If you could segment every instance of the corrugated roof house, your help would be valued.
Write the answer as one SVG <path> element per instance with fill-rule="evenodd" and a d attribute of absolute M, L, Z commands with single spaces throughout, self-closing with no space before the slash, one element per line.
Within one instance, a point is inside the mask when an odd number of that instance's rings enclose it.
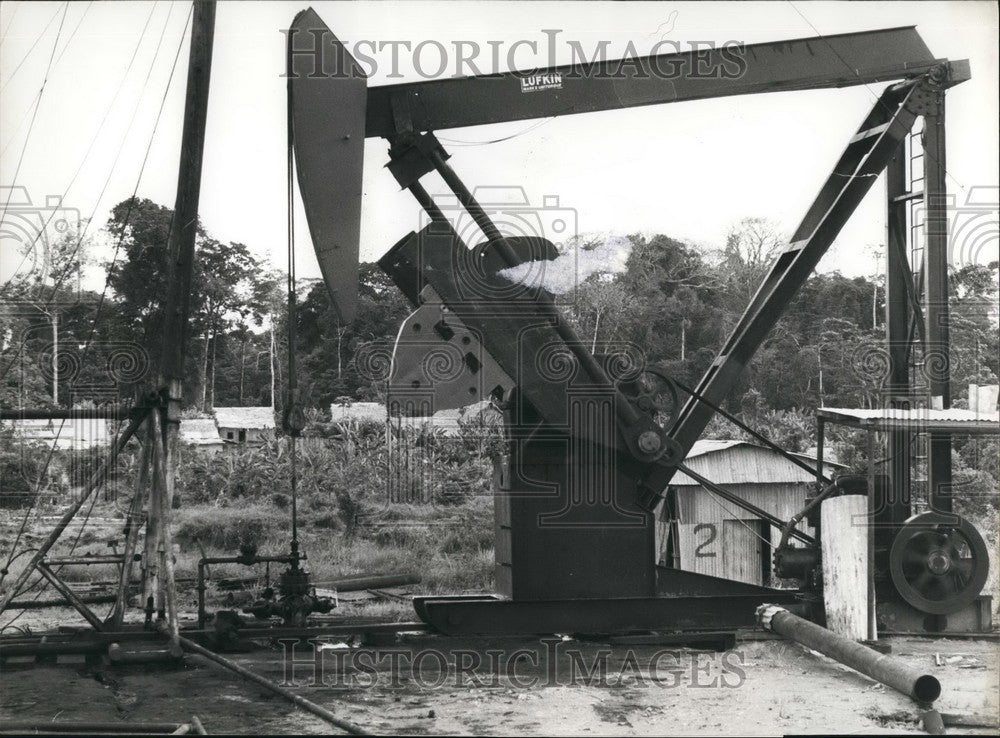
<path fill-rule="evenodd" d="M 270 406 L 256 407 L 216 407 L 213 412 L 220 437 L 226 442 L 242 443 L 260 441 L 265 434 L 273 433 L 275 428 L 274 411 Z"/>
<path fill-rule="evenodd" d="M 780 539 L 780 531 L 762 519 L 707 490 L 685 474 L 678 472 L 671 481 L 670 486 L 675 514 L 671 520 L 667 507 L 662 505 L 658 515 L 657 548 L 659 560 L 690 571 L 757 584 L 768 584 L 772 575 L 772 548 Z M 782 520 L 788 520 L 802 509 L 815 477 L 774 450 L 743 441 L 729 440 L 701 440 L 695 444 L 684 463 L 693 471 Z M 815 458 L 804 454 L 793 454 L 815 468 Z M 842 466 L 827 461 L 827 471 Z M 805 532 L 812 533 L 804 521 L 799 527 Z"/>

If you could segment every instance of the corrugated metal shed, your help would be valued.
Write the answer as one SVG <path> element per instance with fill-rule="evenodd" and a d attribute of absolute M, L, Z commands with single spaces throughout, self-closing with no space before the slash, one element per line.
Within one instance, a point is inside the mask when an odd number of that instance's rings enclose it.
<path fill-rule="evenodd" d="M 781 531 L 737 505 L 720 498 L 682 473 L 677 473 L 669 485 L 675 490 L 676 519 L 666 519 L 664 507 L 659 515 L 658 550 L 660 560 L 686 570 L 756 584 L 768 584 L 772 576 L 772 548 L 779 540 Z M 694 471 L 725 488 L 738 497 L 782 520 L 788 520 L 802 509 L 815 477 L 777 452 L 748 442 L 731 440 L 710 440 L 696 442 L 684 463 Z M 794 454 L 811 466 L 815 466 L 815 458 L 804 454 Z M 814 533 L 803 521 L 799 527 L 803 532 Z M 670 537 L 674 539 L 673 548 L 667 544 Z"/>

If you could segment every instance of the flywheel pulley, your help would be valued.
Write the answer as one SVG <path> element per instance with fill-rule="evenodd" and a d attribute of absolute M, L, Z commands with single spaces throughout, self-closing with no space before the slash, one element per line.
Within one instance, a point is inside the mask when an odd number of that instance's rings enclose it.
<path fill-rule="evenodd" d="M 957 515 L 926 511 L 907 520 L 894 539 L 890 553 L 890 574 L 893 583 L 902 598 L 916 609 L 929 614 L 940 615 L 953 613 L 970 604 L 982 591 L 987 579 L 989 558 L 985 542 L 977 530 L 966 520 Z"/>

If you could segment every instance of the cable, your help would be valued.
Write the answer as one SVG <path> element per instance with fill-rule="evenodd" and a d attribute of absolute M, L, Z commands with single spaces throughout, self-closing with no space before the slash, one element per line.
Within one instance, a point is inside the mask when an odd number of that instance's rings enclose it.
<path fill-rule="evenodd" d="M 20 6 L 19 4 L 15 4 L 12 11 L 10 20 L 7 26 L 4 30 L 2 36 L 0 36 L 0 45 L 5 40 L 10 29 L 16 16 L 17 11 Z"/>
<path fill-rule="evenodd" d="M 44 36 L 49 27 L 58 15 L 59 11 L 58 6 L 55 12 L 40 33 L 24 56 L 7 79 L 0 86 L 0 92 L 2 92 L 13 78 Z M 10 27 L 9 23 L 7 29 L 3 34 L 5 39 Z M 18 6 L 15 4 L 15 13 Z"/>
<path fill-rule="evenodd" d="M 24 516 L 13 544 L 8 559 L 0 573 L 0 584 L 3 581 L 11 564 L 20 554 L 15 555 L 17 547 L 26 528 L 27 523 L 40 495 L 47 471 L 56 448 L 59 436 L 66 422 L 63 418 L 57 432 L 43 466 L 39 473 L 34 492 Z"/>
<path fill-rule="evenodd" d="M 129 200 L 129 206 L 124 223 L 129 221 L 136 197 L 148 159 L 163 109 L 171 84 L 187 30 L 188 24 L 186 23 L 179 42 L 169 77 L 162 96 L 159 109 L 140 169 L 132 195 Z M 116 245 L 113 257 L 93 321 L 81 357 L 81 364 L 85 359 L 91 345 L 110 282 L 110 275 L 116 261 L 125 236 L 124 227 Z M 95 492 L 85 520 L 89 520 L 90 515 L 98 496 Z M 75 550 L 79 535 L 71 550 Z M 188 22 L 192 15 L 189 11 Z"/>
<path fill-rule="evenodd" d="M 189 10 L 188 20 L 181 35 L 169 77 L 164 92 L 156 119 L 130 202 L 125 220 L 126 224 L 130 217 L 155 135 L 176 68 L 183 45 L 191 15 Z M 91 344 L 110 281 L 110 268 L 109 275 L 105 283 L 94 320 L 83 351 L 84 358 Z M 98 496 L 95 491 L 92 501 L 76 539 L 71 548 L 71 554 L 76 547 L 93 510 Z M 58 433 L 42 471 L 42 478 L 47 470 L 58 438 Z M 125 233 L 123 228 L 122 234 L 117 243 L 112 264 L 112 269 L 123 241 Z"/>
<path fill-rule="evenodd" d="M 156 7 L 157 2 L 154 2 L 120 82 L 95 132 L 79 165 L 65 188 L 61 197 L 61 201 L 65 199 L 83 168 L 110 114 L 132 68 L 139 50 L 142 46 L 146 32 Z M 59 211 L 53 207 L 48 219 L 38 231 L 30 245 L 26 248 L 21 262 L 13 273 L 18 273 L 21 267 L 27 259 L 35 245 L 47 231 L 49 226 Z M 71 259 L 75 258 L 83 241 L 89 224 L 93 217 L 93 212 L 78 237 Z M 113 171 L 125 143 L 124 136 L 121 141 L 111 169 Z M 66 275 L 62 276 L 53 286 L 53 293 L 48 306 Z M 110 178 L 110 172 L 95 206 L 94 214 Z M 150 67 L 151 71 L 159 52 L 159 43 Z M 137 102 L 128 128 L 130 128 L 139 106 Z M 72 37 L 63 48 L 65 52 L 72 40 Z M 160 42 L 164 36 L 161 31 Z M 143 99 L 140 93 L 139 102 Z M 167 19 L 169 22 L 169 11 Z M 149 74 L 146 79 L 148 83 Z"/>
<path fill-rule="evenodd" d="M 27 553 L 32 552 L 37 550 L 37 548 L 30 547 L 23 550 L 15 556 L 8 559 L 2 570 L 0 570 L 0 584 L 1 584 L 9 572 L 10 565 L 19 558 Z"/>
<path fill-rule="evenodd" d="M 42 84 L 39 90 L 31 120 L 11 182 L 9 195 L 0 215 L 0 220 L 5 216 L 9 208 L 10 202 L 20 171 L 37 115 L 52 66 L 55 52 L 61 34 L 69 4 L 68 0 L 63 7 L 63 13 L 46 69 Z"/>
<path fill-rule="evenodd" d="M 129 208 L 126 214 L 124 225 L 128 224 L 138 189 L 162 112 L 166 96 L 169 90 L 191 15 L 189 10 L 187 22 L 181 37 L 167 84 L 145 154 L 142 166 L 132 196 L 129 200 Z M 123 138 L 91 215 L 80 234 L 74 252 L 74 258 L 83 241 L 88 228 L 108 186 L 124 147 L 125 140 Z M 110 281 L 110 271 L 114 268 L 124 237 L 124 231 L 116 244 L 113 258 L 109 268 L 109 276 L 105 282 L 98 308 L 83 355 L 85 359 L 96 326 Z M 167 20 L 164 24 L 154 57 L 146 76 L 146 83 L 150 78 L 154 67 L 170 16 L 168 11 Z M 4 379 L 20 356 L 24 344 L 18 346 L 13 358 L 0 374 L 0 380 Z M 45 305 L 44 311 L 49 309 L 66 275 L 62 276 L 54 285 L 49 300 Z M 141 94 L 133 111 L 129 126 L 130 130 L 135 119 L 142 99 Z"/>
<path fill-rule="evenodd" d="M 772 546 L 771 541 L 765 538 L 752 528 L 742 519 L 738 517 L 731 518 L 745 527 L 746 527 L 749 532 L 758 538 L 770 547 Z M 732 510 L 725 507 L 711 490 L 703 487 L 718 507 L 728 514 L 733 515 L 738 515 Z M 764 523 L 769 521 L 760 521 Z"/>
<path fill-rule="evenodd" d="M 175 55 L 153 127 L 132 193 L 121 233 L 116 243 L 113 255 L 91 327 L 81 358 L 81 363 L 84 361 L 89 350 L 106 297 L 112 274 L 126 234 L 126 228 L 136 201 L 137 193 L 141 183 L 165 104 L 171 85 L 193 11 L 193 5 L 190 10 L 176 50 Z"/>
<path fill-rule="evenodd" d="M 659 377 L 668 384 L 668 387 L 676 386 L 697 401 L 706 405 L 714 412 L 720 415 L 754 438 L 780 454 L 788 460 L 811 474 L 816 474 L 816 470 L 751 427 L 732 414 L 713 403 L 696 391 L 656 367 L 648 367 L 643 370 Z M 824 476 L 817 475 L 828 483 L 832 481 Z M 676 401 L 676 393 L 672 391 L 673 396 Z"/>
<path fill-rule="evenodd" d="M 297 378 L 295 356 L 296 332 L 296 279 L 294 213 L 294 126 L 293 103 L 293 62 L 292 37 L 289 33 L 286 49 L 286 126 L 287 138 L 286 155 L 287 177 L 287 260 L 288 264 L 287 287 L 288 292 L 287 301 L 288 384 L 286 405 L 284 409 L 285 429 L 290 436 L 291 526 L 292 530 L 291 553 L 294 560 L 293 567 L 298 568 L 299 552 L 297 517 L 297 438 L 300 431 L 298 418 L 292 416 L 298 413 Z"/>
<path fill-rule="evenodd" d="M 72 42 L 85 17 L 93 4 L 93 0 L 90 0 L 84 10 L 79 20 L 70 35 L 66 43 L 56 59 L 54 66 L 58 66 L 59 62 Z M 154 1 L 154 8 L 156 3 Z"/>
<path fill-rule="evenodd" d="M 438 140 L 458 146 L 466 146 L 470 147 L 488 145 L 504 142 L 523 136 L 549 123 L 556 118 L 552 116 L 535 123 L 523 130 L 514 134 L 495 139 L 483 141 L 465 141 L 453 139 L 438 136 Z"/>
<path fill-rule="evenodd" d="M 856 77 L 861 77 L 856 69 L 838 53 L 836 49 L 795 4 L 792 0 L 785 0 L 795 11 L 809 26 L 816 34 L 819 39 L 825 42 L 830 49 L 845 66 L 854 73 Z M 967 192 L 967 188 L 963 185 L 945 168 L 943 168 L 945 175 L 949 178 L 961 189 Z M 875 92 L 868 83 L 862 83 L 872 96 L 878 100 L 882 99 Z M 940 162 L 935 161 L 940 166 Z M 875 175 L 866 175 L 869 176 L 877 176 Z"/>
<path fill-rule="evenodd" d="M 84 19 L 93 3 L 93 0 L 91 0 L 88 4 L 59 55 L 55 60 L 52 69 L 55 70 L 66 51 L 72 42 Z M 42 37 L 47 29 L 58 13 L 58 8 L 56 12 L 45 27 L 28 52 L 8 78 L 0 87 L 0 93 L 7 86 L 23 63 Z M 25 110 L 11 138 L 0 152 L 1 157 L 6 151 L 23 124 L 32 108 L 33 100 Z M 12 23 L 10 23 L 4 33 L 3 38 L 0 38 L 0 44 L 2 44 Z M 16 4 L 14 14 L 16 14 L 17 5 Z"/>

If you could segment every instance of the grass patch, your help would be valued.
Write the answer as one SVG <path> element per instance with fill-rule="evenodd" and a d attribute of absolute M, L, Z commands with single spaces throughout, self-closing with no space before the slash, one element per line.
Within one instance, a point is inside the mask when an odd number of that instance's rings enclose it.
<path fill-rule="evenodd" d="M 175 511 L 174 540 L 183 547 L 195 547 L 199 544 L 207 549 L 218 549 L 236 554 L 242 546 L 252 546 L 262 549 L 267 542 L 290 529 L 289 513 L 272 506 L 260 505 L 233 507 L 217 507 L 199 506 Z"/>

